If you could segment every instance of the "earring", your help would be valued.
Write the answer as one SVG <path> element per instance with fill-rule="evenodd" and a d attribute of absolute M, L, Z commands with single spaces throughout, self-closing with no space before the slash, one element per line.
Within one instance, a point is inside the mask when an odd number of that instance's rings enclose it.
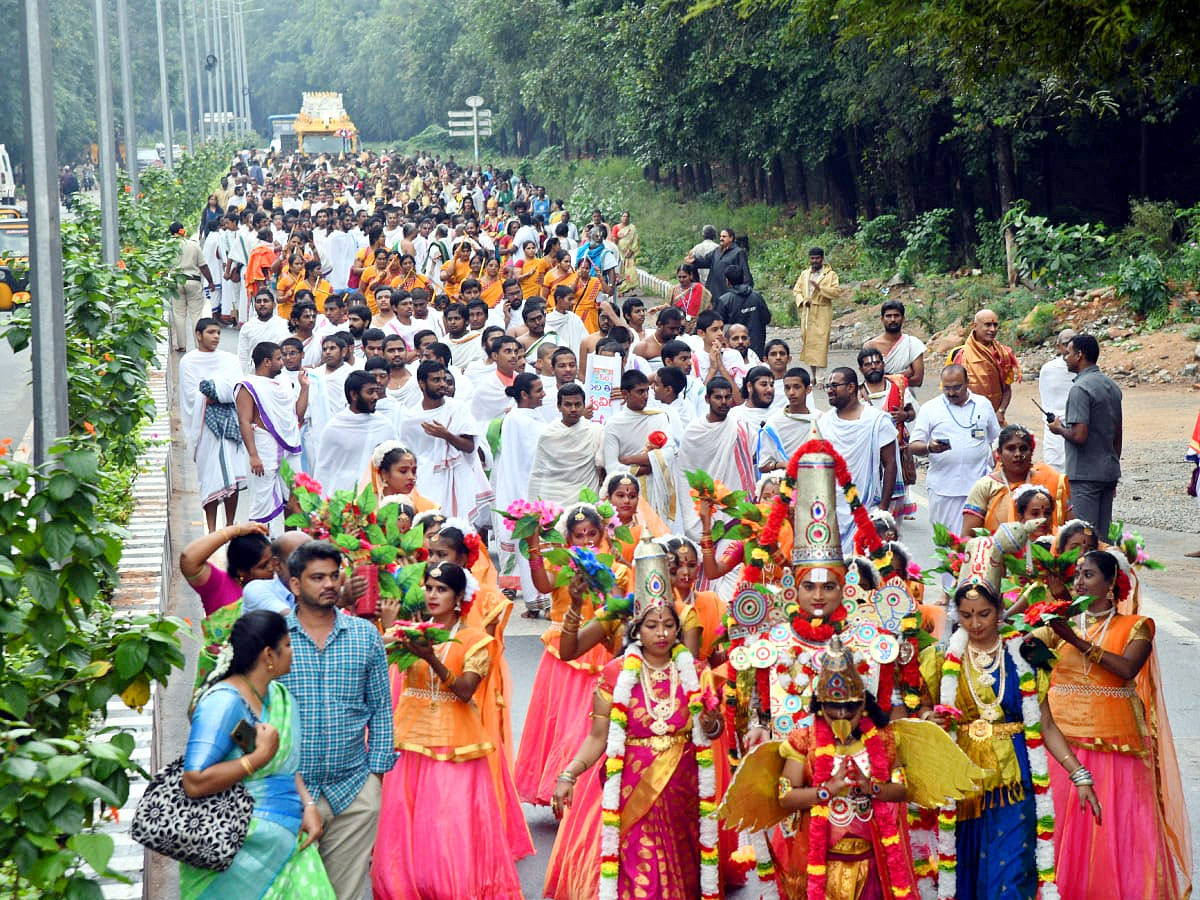
<path fill-rule="evenodd" d="M 267 668 L 268 672 L 273 672 L 273 662 L 269 661 L 267 663 Z"/>

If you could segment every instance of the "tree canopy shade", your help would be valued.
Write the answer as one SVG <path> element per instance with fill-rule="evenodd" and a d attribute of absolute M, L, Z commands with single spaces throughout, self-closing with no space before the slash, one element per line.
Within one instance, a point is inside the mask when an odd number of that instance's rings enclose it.
<path fill-rule="evenodd" d="M 303 90 L 339 90 L 365 141 L 390 142 L 420 133 L 477 93 L 494 112 L 490 152 L 526 156 L 554 146 L 568 156 L 625 153 L 689 193 L 728 188 L 740 198 L 830 206 L 839 225 L 890 210 L 907 218 L 931 208 L 955 207 L 966 225 L 980 207 L 993 219 L 1019 197 L 1057 219 L 1123 218 L 1130 197 L 1169 197 L 1186 204 L 1200 198 L 1200 172 L 1194 162 L 1200 103 L 1195 87 L 1194 49 L 1200 45 L 1200 19 L 1186 5 L 1142 0 L 1048 3 L 1032 0 L 871 0 L 504 0 L 261 0 L 247 10 L 249 84 L 254 120 L 298 111 Z M 82 154 L 94 135 L 91 5 L 84 0 L 54 3 L 60 143 L 66 161 Z M 153 29 L 134 29 L 134 76 L 139 124 L 146 134 L 159 130 Z M 20 83 L 0 81 L 0 140 L 19 145 Z M 168 53 L 174 109 L 182 110 L 178 54 Z M 132 21 L 152 21 L 153 0 L 129 0 Z M 16 22 L 18 0 L 0 0 L 0 14 Z M 177 48 L 176 16 L 168 15 L 168 47 Z"/>

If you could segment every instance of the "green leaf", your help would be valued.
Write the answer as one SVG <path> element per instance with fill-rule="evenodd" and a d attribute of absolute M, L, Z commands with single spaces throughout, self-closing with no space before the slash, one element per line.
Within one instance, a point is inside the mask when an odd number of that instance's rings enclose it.
<path fill-rule="evenodd" d="M 309 526 L 310 522 L 309 517 L 301 513 L 294 513 L 289 515 L 285 519 L 285 524 L 297 528 L 304 528 Z"/>
<path fill-rule="evenodd" d="M 630 527 L 625 525 L 619 525 L 614 531 L 614 537 L 623 544 L 633 544 L 633 537 Z"/>
<path fill-rule="evenodd" d="M 47 769 L 49 783 L 56 784 L 75 774 L 87 762 L 87 758 L 78 754 L 55 756 L 47 760 L 45 764 Z"/>
<path fill-rule="evenodd" d="M 580 491 L 579 498 L 581 503 L 595 504 L 599 499 L 598 495 L 592 488 L 585 487 Z"/>
<path fill-rule="evenodd" d="M 103 891 L 98 884 L 81 873 L 78 873 L 72 876 L 66 891 L 65 900 L 104 900 Z M 128 877 L 120 876 L 119 881 L 129 882 Z"/>
<path fill-rule="evenodd" d="M 115 656 L 116 669 L 119 676 L 124 679 L 132 678 L 144 669 L 148 656 L 148 646 L 139 639 L 125 641 L 118 646 Z"/>
<path fill-rule="evenodd" d="M 23 687 L 16 683 L 7 683 L 0 687 L 0 700 L 10 713 L 18 719 L 24 718 L 29 706 L 29 695 Z"/>
<path fill-rule="evenodd" d="M 94 483 L 97 479 L 99 468 L 98 457 L 92 451 L 74 450 L 62 453 L 59 457 L 59 461 L 66 470 L 84 483 Z"/>
<path fill-rule="evenodd" d="M 102 875 L 106 873 L 115 848 L 115 842 L 109 834 L 98 832 L 84 832 L 70 836 L 67 842 L 68 847 L 78 853 L 96 873 Z"/>
<path fill-rule="evenodd" d="M 88 796 L 102 801 L 110 806 L 119 808 L 122 804 L 121 800 L 112 789 L 93 778 L 86 776 L 79 776 L 69 782 L 86 792 Z"/>
<path fill-rule="evenodd" d="M 11 755 L 0 765 L 0 769 L 19 781 L 31 781 L 36 778 L 38 771 L 38 763 L 26 757 Z"/>
<path fill-rule="evenodd" d="M 543 552 L 543 558 L 547 561 L 554 565 L 561 566 L 571 566 L 572 558 L 568 550 L 561 547 L 554 547 Z"/>

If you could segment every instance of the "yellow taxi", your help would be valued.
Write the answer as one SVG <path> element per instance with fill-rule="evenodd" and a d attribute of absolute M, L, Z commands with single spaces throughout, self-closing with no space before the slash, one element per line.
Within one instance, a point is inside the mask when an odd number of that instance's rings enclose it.
<path fill-rule="evenodd" d="M 28 288 L 29 220 L 21 218 L 0 218 L 0 311 L 11 310 L 14 304 L 28 303 L 30 299 Z"/>

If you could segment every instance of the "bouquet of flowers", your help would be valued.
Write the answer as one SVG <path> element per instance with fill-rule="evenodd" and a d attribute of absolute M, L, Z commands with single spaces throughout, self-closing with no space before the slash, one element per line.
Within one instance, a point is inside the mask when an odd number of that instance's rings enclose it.
<path fill-rule="evenodd" d="M 451 632 L 433 621 L 398 620 L 387 633 L 396 639 L 388 644 L 388 663 L 397 666 L 399 671 L 404 671 L 421 658 L 411 648 L 413 643 L 441 644 L 451 640 Z"/>
<path fill-rule="evenodd" d="M 380 597 L 400 598 L 402 612 L 411 617 L 424 610 L 423 578 L 427 553 L 423 546 L 423 530 L 420 526 L 403 532 L 398 523 L 398 505 L 390 503 L 380 507 L 374 490 L 368 485 L 359 492 L 338 490 L 332 497 L 326 497 L 320 484 L 304 473 L 293 473 L 285 464 L 280 472 L 292 488 L 292 512 L 286 519 L 286 524 L 299 528 L 316 539 L 329 541 L 344 552 L 356 574 L 367 579 L 367 589 L 356 605 L 356 615 L 376 616 Z"/>
<path fill-rule="evenodd" d="M 927 570 L 926 573 L 949 573 L 957 581 L 961 567 L 966 560 L 965 548 L 967 539 L 956 535 L 941 523 L 935 523 L 933 529 L 934 552 L 939 561 L 939 565 Z"/>
<path fill-rule="evenodd" d="M 562 512 L 554 503 L 517 499 L 504 510 L 495 510 L 505 519 L 504 523 L 511 533 L 522 556 L 529 559 L 529 538 L 536 535 L 540 542 L 550 544 L 561 544 L 565 542 L 562 532 L 556 526 Z M 510 559 L 504 574 L 510 574 L 515 567 L 515 559 Z"/>
<path fill-rule="evenodd" d="M 1160 570 L 1165 568 L 1163 564 L 1148 557 L 1143 536 L 1135 529 L 1127 528 L 1123 522 L 1116 521 L 1111 523 L 1108 535 L 1108 543 L 1114 547 L 1119 548 L 1131 565 L 1154 570 Z"/>

